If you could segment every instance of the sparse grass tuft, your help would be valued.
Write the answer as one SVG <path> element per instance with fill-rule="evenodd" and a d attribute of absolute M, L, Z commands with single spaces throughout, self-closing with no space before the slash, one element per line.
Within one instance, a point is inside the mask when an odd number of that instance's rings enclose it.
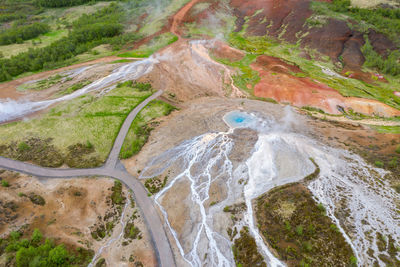
<path fill-rule="evenodd" d="M 384 167 L 384 163 L 381 161 L 375 161 L 375 166 L 380 167 L 378 168 L 383 168 Z"/>
<path fill-rule="evenodd" d="M 1 183 L 2 187 L 9 187 L 9 185 L 8 181 L 4 180 L 1 180 Z"/>
<path fill-rule="evenodd" d="M 154 38 L 148 43 L 139 47 L 139 48 L 132 51 L 120 54 L 117 56 L 123 57 L 144 58 L 146 58 L 150 56 L 155 52 L 168 45 L 173 43 L 178 40 L 178 37 L 169 32 L 161 35 L 157 36 Z"/>

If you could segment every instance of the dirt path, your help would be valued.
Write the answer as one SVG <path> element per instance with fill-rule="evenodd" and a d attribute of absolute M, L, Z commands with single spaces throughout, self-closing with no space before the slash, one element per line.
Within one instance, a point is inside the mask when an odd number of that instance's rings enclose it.
<path fill-rule="evenodd" d="M 123 124 L 105 165 L 99 168 L 81 169 L 55 169 L 36 166 L 31 164 L 0 157 L 0 167 L 10 170 L 41 177 L 58 178 L 69 178 L 93 176 L 105 176 L 112 177 L 119 180 L 125 184 L 128 188 L 132 190 L 137 204 L 141 209 L 144 219 L 149 230 L 152 241 L 154 245 L 155 253 L 160 266 L 164 266 L 169 267 L 176 266 L 174 256 L 161 221 L 151 199 L 147 196 L 147 192 L 142 183 L 129 174 L 125 169 L 118 166 L 118 155 L 126 135 L 129 129 L 131 124 L 137 115 L 148 103 L 161 95 L 164 91 L 158 91 L 145 100 L 133 110 L 131 112 L 126 119 Z"/>
<path fill-rule="evenodd" d="M 179 32 L 178 31 L 178 27 L 181 23 L 188 11 L 196 4 L 201 0 L 192 0 L 177 12 L 173 17 L 173 19 L 170 30 L 173 34 L 177 35 L 180 40 L 182 38 Z"/>

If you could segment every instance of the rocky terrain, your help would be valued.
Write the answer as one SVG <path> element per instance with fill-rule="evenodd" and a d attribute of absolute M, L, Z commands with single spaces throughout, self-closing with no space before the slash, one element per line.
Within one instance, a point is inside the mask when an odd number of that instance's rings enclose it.
<path fill-rule="evenodd" d="M 97 255 L 94 263 L 101 259 L 108 265 L 128 266 L 140 262 L 145 266 L 156 266 L 155 258 L 147 230 L 145 225 L 130 193 L 124 186 L 119 193 L 115 188 L 114 181 L 108 178 L 58 179 L 40 179 L 22 174 L 2 170 L 0 175 L 2 184 L 1 191 L 1 217 L 0 234 L 3 239 L 12 231 L 21 231 L 24 237 L 30 236 L 34 229 L 39 229 L 47 238 L 52 239 L 58 244 L 64 244 L 69 251 L 74 251 L 80 248 L 87 250 L 89 254 L 88 263 L 92 261 L 92 256 Z M 2 248 L 1 257 L 3 266 L 13 265 L 14 259 Z M 97 253 L 101 248 L 109 243 L 111 239 L 116 239 L 101 253 Z M 132 228 L 138 229 L 135 235 L 130 234 Z M 124 199 L 118 200 L 114 199 L 117 193 Z M 125 223 L 125 228 L 121 226 L 120 219 Z M 116 238 L 122 232 L 124 233 L 121 238 Z M 123 210 L 125 215 L 121 218 Z"/>
<path fill-rule="evenodd" d="M 157 99 L 138 111 L 116 153 L 113 172 L 130 172 L 123 178 L 90 177 L 40 178 L 5 170 L 0 170 L 0 266 L 23 265 L 20 256 L 29 248 L 38 249 L 51 243 L 47 248 L 64 252 L 63 264 L 67 266 L 165 266 L 160 260 L 171 248 L 176 266 L 398 266 L 400 261 L 400 222 L 398 217 L 400 186 L 400 72 L 399 1 L 297 0 L 220 0 L 113 1 L 87 4 L 83 1 L 76 6 L 53 7 L 43 0 L 40 7 L 33 2 L 18 4 L 30 14 L 24 17 L 25 24 L 41 21 L 52 24 L 48 34 L 58 36 L 52 44 L 37 46 L 35 39 L 7 45 L 7 50 L 29 47 L 17 57 L 1 55 L 0 80 L 0 154 L 5 157 L 46 167 L 63 169 L 96 167 L 108 171 L 108 156 L 124 121 L 132 111 L 158 90 Z M 9 14 L 10 2 L 4 0 L 1 29 L 8 33 L 21 24 Z M 104 29 L 119 26 L 110 36 L 81 43 L 83 30 L 96 32 L 99 25 Z M 134 194 L 127 188 L 134 180 L 145 198 L 153 204 L 146 207 L 137 205 Z M 156 230 L 166 234 L 164 243 L 158 243 L 152 222 L 144 219 L 146 213 L 161 219 L 163 226 Z M 40 56 L 64 48 L 63 39 L 72 49 L 50 63 Z M 26 63 L 10 64 L 19 58 Z M 46 42 L 48 36 L 38 35 Z"/>

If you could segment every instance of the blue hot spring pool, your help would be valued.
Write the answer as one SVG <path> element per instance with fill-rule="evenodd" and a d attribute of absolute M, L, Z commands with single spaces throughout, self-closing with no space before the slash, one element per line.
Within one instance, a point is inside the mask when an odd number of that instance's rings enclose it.
<path fill-rule="evenodd" d="M 248 113 L 236 110 L 237 111 L 232 111 L 226 114 L 223 118 L 224 120 L 230 127 L 235 128 L 252 128 L 257 121 L 257 119 L 255 116 Z"/>

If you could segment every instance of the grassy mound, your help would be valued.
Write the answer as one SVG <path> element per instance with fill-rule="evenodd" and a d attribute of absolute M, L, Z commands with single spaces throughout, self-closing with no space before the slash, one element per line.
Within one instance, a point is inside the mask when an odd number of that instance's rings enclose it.
<path fill-rule="evenodd" d="M 333 266 L 356 266 L 356 259 L 353 255 L 352 249 L 346 241 L 337 227 L 325 213 L 325 209 L 322 205 L 315 202 L 311 194 L 307 188 L 300 184 L 296 183 L 275 188 L 257 199 L 256 204 L 256 217 L 259 228 L 269 246 L 273 248 L 279 256 L 279 258 L 283 260 L 290 266 L 325 266 L 328 261 Z"/>

